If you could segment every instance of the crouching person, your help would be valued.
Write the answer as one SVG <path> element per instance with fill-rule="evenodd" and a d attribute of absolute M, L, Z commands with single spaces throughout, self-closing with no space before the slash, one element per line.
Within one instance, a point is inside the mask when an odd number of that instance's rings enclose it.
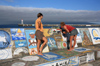
<path fill-rule="evenodd" d="M 70 49 L 67 51 L 72 51 L 74 48 L 76 43 L 76 39 L 78 32 L 76 28 L 72 26 L 68 25 L 67 25 L 63 22 L 60 23 L 61 29 L 62 27 L 65 31 L 63 33 L 68 39 L 68 44 L 70 42 L 70 46 L 71 47 L 67 49 Z M 74 44 L 72 46 L 72 41 L 74 38 Z M 68 45 L 68 46 L 69 46 L 69 45 Z"/>

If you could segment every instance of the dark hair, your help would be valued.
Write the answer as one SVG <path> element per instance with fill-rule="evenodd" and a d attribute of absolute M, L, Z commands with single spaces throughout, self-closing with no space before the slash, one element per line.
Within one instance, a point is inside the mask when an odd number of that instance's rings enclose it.
<path fill-rule="evenodd" d="M 65 25 L 65 22 L 61 22 L 60 25 L 63 26 Z"/>
<path fill-rule="evenodd" d="M 38 13 L 37 16 L 38 18 L 44 15 L 42 13 Z"/>

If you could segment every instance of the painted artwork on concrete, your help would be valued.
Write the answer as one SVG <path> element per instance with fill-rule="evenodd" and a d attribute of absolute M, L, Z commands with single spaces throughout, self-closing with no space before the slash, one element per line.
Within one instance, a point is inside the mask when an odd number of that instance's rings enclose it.
<path fill-rule="evenodd" d="M 100 46 L 87 46 L 84 48 L 92 49 L 90 50 L 98 51 L 100 48 Z"/>
<path fill-rule="evenodd" d="M 48 38 L 48 42 L 47 43 L 49 47 L 50 50 L 57 49 L 56 42 L 54 38 Z"/>
<path fill-rule="evenodd" d="M 67 42 L 57 42 L 57 45 L 58 49 L 62 49 L 66 48 L 67 50 Z"/>
<path fill-rule="evenodd" d="M 16 48 L 13 53 L 13 55 L 18 55 L 22 52 L 26 54 L 28 53 L 28 49 L 25 47 L 18 47 L 20 48 Z"/>
<path fill-rule="evenodd" d="M 29 50 L 29 54 L 32 55 L 37 54 L 37 50 L 36 47 L 37 49 L 37 45 L 36 42 L 37 44 L 35 33 L 36 30 L 25 30 L 27 39 L 28 46 Z M 49 50 L 48 45 L 44 45 L 46 46 L 43 48 L 43 54 L 45 52 L 49 52 Z M 41 43 L 40 48 L 42 44 L 43 43 Z M 34 51 L 36 52 L 31 52 Z"/>
<path fill-rule="evenodd" d="M 29 49 L 29 54 L 32 55 L 37 54 L 37 48 L 33 48 Z M 49 51 L 49 49 L 47 44 L 46 44 L 43 49 L 42 53 L 50 52 Z M 41 45 L 42 45 L 42 44 L 41 43 Z"/>
<path fill-rule="evenodd" d="M 12 40 L 25 40 L 26 39 L 25 35 L 24 30 L 23 28 L 11 28 L 13 29 L 9 29 L 11 30 Z"/>
<path fill-rule="evenodd" d="M 95 60 L 95 56 L 94 52 L 90 52 L 92 53 L 87 53 L 87 62 L 94 61 Z"/>
<path fill-rule="evenodd" d="M 63 41 L 67 42 L 67 37 L 64 37 L 62 33 L 61 33 Z"/>
<path fill-rule="evenodd" d="M 38 61 L 39 59 L 39 57 L 37 56 L 26 56 L 22 58 L 19 60 L 28 61 Z"/>
<path fill-rule="evenodd" d="M 27 41 L 28 47 L 29 49 L 34 48 L 38 47 L 37 46 L 36 44 L 36 40 L 35 31 L 37 30 L 25 30 L 26 34 Z"/>
<path fill-rule="evenodd" d="M 0 60 L 8 59 L 12 58 L 12 49 L 11 48 L 9 49 L 1 49 L 0 52 Z"/>
<path fill-rule="evenodd" d="M 51 33 L 53 32 L 49 31 L 51 29 L 43 29 L 43 33 L 45 37 L 47 37 L 53 34 Z"/>
<path fill-rule="evenodd" d="M 92 40 L 90 34 L 90 33 L 88 29 L 89 28 L 79 28 L 80 33 L 82 38 L 82 46 L 94 45 L 93 44 Z"/>
<path fill-rule="evenodd" d="M 0 49 L 2 49 L 6 48 L 10 45 L 11 39 L 9 33 L 5 31 L 1 30 L 0 31 Z"/>
<path fill-rule="evenodd" d="M 46 44 L 43 49 L 42 53 L 50 52 L 49 51 L 49 49 L 48 44 Z M 42 45 L 42 44 L 41 43 L 41 45 Z"/>
<path fill-rule="evenodd" d="M 62 33 L 61 32 L 60 29 L 52 29 L 52 32 L 58 34 Z"/>
<path fill-rule="evenodd" d="M 31 48 L 33 49 L 29 49 L 29 53 L 30 55 L 34 55 L 38 53 L 37 50 L 37 48 Z"/>
<path fill-rule="evenodd" d="M 99 28 L 89 28 L 90 34 L 94 45 L 95 44 L 100 44 L 100 32 Z"/>
<path fill-rule="evenodd" d="M 81 53 L 79 52 L 73 51 L 61 50 L 57 50 L 56 53 L 63 56 L 67 58 L 78 55 Z"/>
<path fill-rule="evenodd" d="M 63 41 L 63 39 L 61 35 L 61 34 L 57 35 L 54 35 L 55 42 L 56 41 Z"/>
<path fill-rule="evenodd" d="M 58 60 L 51 62 L 49 62 L 37 65 L 38 66 L 68 66 L 69 63 L 67 62 L 70 60 L 66 59 L 61 59 L 63 60 Z"/>
<path fill-rule="evenodd" d="M 26 40 L 16 40 L 15 42 L 15 46 L 16 48 L 23 47 L 27 47 L 27 43 Z"/>
<path fill-rule="evenodd" d="M 59 59 L 66 58 L 62 56 L 51 52 L 48 53 L 43 53 L 43 55 L 37 55 L 42 58 L 43 58 L 48 61 L 53 61 Z"/>
<path fill-rule="evenodd" d="M 77 33 L 77 38 L 76 39 L 77 43 L 82 43 L 82 40 L 81 35 L 78 28 L 77 27 L 78 35 Z"/>
<path fill-rule="evenodd" d="M 10 66 L 25 66 L 25 63 L 23 62 L 17 62 L 15 63 L 14 63 Z"/>
<path fill-rule="evenodd" d="M 11 31 L 10 31 L 10 28 L 0 28 L 0 33 L 2 33 L 3 32 L 4 35 L 1 34 L 0 35 L 2 35 L 2 36 L 0 36 L 0 38 L 1 40 L 0 40 L 0 49 L 9 49 L 9 48 L 13 48 L 13 45 L 14 45 L 14 41 L 12 41 L 12 39 L 11 39 Z M 3 42 L 3 45 L 2 45 L 2 39 L 4 42 Z M 4 38 L 3 36 L 5 36 Z M 2 37 L 3 37 L 3 38 Z M 2 45 L 2 46 L 1 46 Z"/>
<path fill-rule="evenodd" d="M 96 54 L 97 59 L 100 58 L 100 51 L 97 51 L 97 56 Z"/>
<path fill-rule="evenodd" d="M 70 58 L 59 60 L 51 62 L 49 62 L 38 65 L 36 66 L 79 66 L 79 57 L 77 56 L 75 56 Z"/>
<path fill-rule="evenodd" d="M 77 56 L 76 56 L 69 58 L 69 59 L 68 63 L 69 62 L 68 66 L 70 65 L 71 66 L 79 66 L 79 57 Z"/>
<path fill-rule="evenodd" d="M 60 29 L 56 29 L 52 28 L 50 29 L 44 29 L 44 36 L 48 39 L 48 43 L 47 43 L 49 47 L 50 50 L 57 49 L 56 42 L 56 41 L 60 41 L 58 40 L 63 41 L 63 38 L 62 38 Z"/>
<path fill-rule="evenodd" d="M 51 36 L 55 34 L 60 34 L 61 33 L 60 29 L 56 29 L 50 28 L 52 29 L 44 29 L 43 32 L 45 37 L 47 37 Z"/>
<path fill-rule="evenodd" d="M 75 48 L 74 51 L 81 52 L 87 51 L 91 50 L 86 48 L 80 47 L 79 48 Z"/>

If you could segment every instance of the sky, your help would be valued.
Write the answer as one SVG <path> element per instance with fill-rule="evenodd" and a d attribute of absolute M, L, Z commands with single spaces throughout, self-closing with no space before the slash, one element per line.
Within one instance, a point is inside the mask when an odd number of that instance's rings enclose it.
<path fill-rule="evenodd" d="M 21 18 L 22 20 L 23 18 L 24 22 L 29 23 L 34 23 L 37 17 L 37 13 L 41 12 L 42 14 L 43 12 L 44 17 L 42 21 L 45 22 L 59 22 L 63 21 L 68 22 L 100 22 L 100 0 L 0 0 L 0 24 L 16 24 L 20 23 Z"/>

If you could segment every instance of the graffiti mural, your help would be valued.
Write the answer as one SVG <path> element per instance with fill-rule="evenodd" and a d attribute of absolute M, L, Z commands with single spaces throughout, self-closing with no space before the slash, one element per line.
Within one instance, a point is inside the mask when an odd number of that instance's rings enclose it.
<path fill-rule="evenodd" d="M 87 51 L 91 50 L 86 48 L 80 47 L 79 48 L 75 48 L 74 51 L 81 52 Z"/>
<path fill-rule="evenodd" d="M 37 48 L 33 48 L 29 49 L 29 54 L 32 55 L 37 54 Z M 49 51 L 49 49 L 47 44 L 46 44 L 43 49 L 42 53 L 50 52 Z M 40 47 L 42 45 L 41 43 Z"/>
<path fill-rule="evenodd" d="M 79 57 L 77 56 L 75 56 L 73 57 L 61 60 L 53 61 L 55 62 L 50 62 L 38 65 L 36 66 L 79 66 Z"/>
<path fill-rule="evenodd" d="M 26 56 L 22 58 L 19 60 L 28 61 L 38 61 L 39 59 L 39 57 L 37 56 Z"/>
<path fill-rule="evenodd" d="M 25 63 L 23 62 L 17 62 L 15 63 L 14 63 L 10 66 L 25 66 Z"/>
<path fill-rule="evenodd" d="M 77 39 L 77 43 L 82 43 L 82 40 L 81 35 L 78 28 L 77 29 L 78 33 L 77 36 L 76 41 Z"/>
<path fill-rule="evenodd" d="M 4 49 L 0 50 L 0 60 L 2 60 L 12 58 L 12 49 Z"/>
<path fill-rule="evenodd" d="M 13 29 L 9 29 L 11 30 L 12 40 L 25 40 L 26 39 L 25 35 L 24 30 L 23 28 L 19 29 L 21 28 L 11 28 Z"/>
<path fill-rule="evenodd" d="M 43 29 L 43 33 L 45 37 L 47 37 L 53 34 L 52 33 L 49 29 Z"/>
<path fill-rule="evenodd" d="M 61 35 L 61 34 L 57 35 L 54 35 L 55 42 L 56 41 L 63 41 L 63 39 Z"/>
<path fill-rule="evenodd" d="M 87 53 L 87 62 L 94 61 L 95 60 L 95 56 L 94 52 L 90 52 L 92 53 Z"/>
<path fill-rule="evenodd" d="M 48 43 L 47 43 L 49 47 L 50 50 L 55 49 L 57 49 L 56 42 L 54 38 L 48 38 Z"/>
<path fill-rule="evenodd" d="M 8 47 L 11 41 L 11 39 L 9 33 L 5 31 L 1 30 L 0 31 L 0 49 L 3 49 Z"/>
<path fill-rule="evenodd" d="M 76 56 L 69 58 L 69 59 L 68 63 L 69 61 L 68 65 L 75 66 L 79 66 L 79 57 L 77 56 Z"/>
<path fill-rule="evenodd" d="M 25 47 L 18 47 L 20 48 L 16 48 L 13 53 L 13 55 L 18 55 L 22 52 L 26 54 L 28 53 L 28 49 Z"/>
<path fill-rule="evenodd" d="M 16 48 L 21 47 L 27 47 L 27 43 L 26 40 L 16 40 L 15 42 L 15 46 Z"/>
<path fill-rule="evenodd" d="M 74 51 L 61 50 L 58 50 L 54 53 L 56 53 L 63 56 L 67 58 L 78 55 L 81 53 Z"/>
<path fill-rule="evenodd" d="M 36 30 L 25 30 L 27 39 L 28 46 L 29 50 L 29 54 L 32 55 L 37 54 L 37 43 L 35 33 Z M 49 50 L 48 45 L 44 45 L 46 46 L 43 48 L 43 54 L 45 52 L 49 52 Z M 42 44 L 43 43 L 41 43 L 40 48 Z"/>
<path fill-rule="evenodd" d="M 28 46 L 29 49 L 34 48 L 38 47 L 37 46 L 36 44 L 36 40 L 35 31 L 37 30 L 25 30 L 26 34 L 26 35 Z"/>
<path fill-rule="evenodd" d="M 99 28 L 89 28 L 90 34 L 92 38 L 93 44 L 99 44 L 100 42 L 100 32 Z"/>
<path fill-rule="evenodd" d="M 89 30 L 87 29 L 89 28 L 81 28 L 79 29 L 82 39 L 82 46 L 93 45 L 92 41 Z"/>
<path fill-rule="evenodd" d="M 32 55 L 39 53 L 37 52 L 37 48 L 31 48 L 33 49 L 29 49 L 29 54 Z"/>
<path fill-rule="evenodd" d="M 43 55 L 38 55 L 38 56 L 43 58 L 48 61 L 51 61 L 63 58 L 66 58 L 64 57 L 51 52 L 48 53 L 43 53 Z"/>
<path fill-rule="evenodd" d="M 58 49 L 62 49 L 67 48 L 67 43 L 65 42 L 57 42 L 57 45 Z"/>

